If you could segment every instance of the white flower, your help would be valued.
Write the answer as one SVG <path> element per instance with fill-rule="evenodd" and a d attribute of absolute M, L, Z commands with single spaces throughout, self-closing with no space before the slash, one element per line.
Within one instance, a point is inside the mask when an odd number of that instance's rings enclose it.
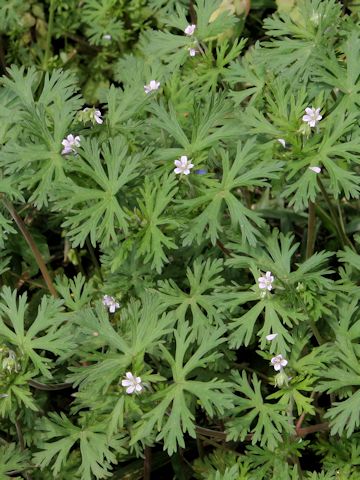
<path fill-rule="evenodd" d="M 104 39 L 102 40 L 106 40 L 110 41 L 112 38 L 113 37 L 109 34 L 104 34 L 102 38 Z"/>
<path fill-rule="evenodd" d="M 189 55 L 192 57 L 193 57 L 195 56 L 197 52 L 196 49 L 192 48 L 189 48 L 188 51 L 189 51 Z"/>
<path fill-rule="evenodd" d="M 174 170 L 175 174 L 183 174 L 187 175 L 190 174 L 190 169 L 194 167 L 194 165 L 188 160 L 187 156 L 181 156 L 180 160 L 175 160 L 174 163 L 176 167 Z"/>
<path fill-rule="evenodd" d="M 75 137 L 71 134 L 70 134 L 61 142 L 64 148 L 63 149 L 61 153 L 63 155 L 69 154 L 72 153 L 76 153 L 76 148 L 74 147 L 80 147 L 80 138 L 79 136 L 75 136 Z"/>
<path fill-rule="evenodd" d="M 115 298 L 111 296 L 107 295 L 104 295 L 103 298 L 102 302 L 104 306 L 106 306 L 109 310 L 110 313 L 114 313 L 120 306 L 120 304 L 116 302 Z"/>
<path fill-rule="evenodd" d="M 196 28 L 196 25 L 192 24 L 193 25 L 189 25 L 185 28 L 184 33 L 188 36 L 192 36 Z"/>
<path fill-rule="evenodd" d="M 274 282 L 274 278 L 272 275 L 270 271 L 267 271 L 265 275 L 266 276 L 259 277 L 258 280 L 258 285 L 260 289 L 266 289 L 269 291 L 271 291 L 273 287 L 272 286 L 273 280 Z"/>
<path fill-rule="evenodd" d="M 280 144 L 285 148 L 286 147 L 286 143 L 284 139 L 280 138 L 278 139 L 277 139 Z"/>
<path fill-rule="evenodd" d="M 279 371 L 288 364 L 288 362 L 285 358 L 284 360 L 283 356 L 280 354 L 271 359 L 271 363 L 274 368 L 275 371 Z"/>
<path fill-rule="evenodd" d="M 318 122 L 322 119 L 322 115 L 320 115 L 320 108 L 315 109 L 309 107 L 305 109 L 306 114 L 302 117 L 303 122 L 307 122 L 310 127 L 315 127 Z"/>
<path fill-rule="evenodd" d="M 152 91 L 157 91 L 160 86 L 160 82 L 158 82 L 155 80 L 151 80 L 148 85 L 144 85 L 144 90 L 146 94 L 150 93 Z"/>
<path fill-rule="evenodd" d="M 266 339 L 269 341 L 271 341 L 275 339 L 278 335 L 278 333 L 273 333 L 275 334 L 270 334 L 266 336 Z"/>
<path fill-rule="evenodd" d="M 309 171 L 310 170 L 316 173 L 317 174 L 321 173 L 321 167 L 315 166 L 311 167 L 309 167 Z"/>
<path fill-rule="evenodd" d="M 103 121 L 101 117 L 102 115 L 100 110 L 96 109 L 91 109 L 87 107 L 82 111 L 85 113 L 89 111 L 90 110 L 92 110 L 91 115 L 91 116 L 96 123 L 101 124 L 103 123 Z"/>
<path fill-rule="evenodd" d="M 102 115 L 100 110 L 96 109 L 94 112 L 93 116 L 95 121 L 97 122 L 95 123 L 102 124 L 103 122 L 103 121 L 101 117 Z"/>
<path fill-rule="evenodd" d="M 126 392 L 127 394 L 131 394 L 135 392 L 139 392 L 144 388 L 141 384 L 141 378 L 139 377 L 134 377 L 132 373 L 131 372 L 127 372 L 126 374 L 126 378 L 122 380 L 121 384 L 122 384 L 123 387 L 127 387 Z"/>

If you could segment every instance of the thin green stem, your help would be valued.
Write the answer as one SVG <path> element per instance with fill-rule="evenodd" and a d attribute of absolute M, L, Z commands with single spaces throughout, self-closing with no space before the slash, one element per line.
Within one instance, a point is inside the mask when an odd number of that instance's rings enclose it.
<path fill-rule="evenodd" d="M 337 201 L 337 206 L 339 222 L 342 230 L 344 233 L 348 245 L 356 252 L 356 248 L 355 247 L 349 238 L 347 237 L 346 232 L 345 225 L 341 209 L 340 203 L 338 202 Z"/>
<path fill-rule="evenodd" d="M 43 258 L 35 242 L 30 233 L 26 227 L 25 224 L 19 215 L 10 201 L 3 197 L 2 198 L 3 204 L 6 208 L 17 225 L 19 229 L 30 248 L 38 265 L 48 289 L 52 295 L 56 298 L 58 295 L 51 278 Z"/>
<path fill-rule="evenodd" d="M 333 221 L 337 231 L 339 239 L 343 248 L 346 244 L 355 251 L 356 251 L 354 246 L 347 236 L 345 230 L 342 226 L 336 211 L 326 190 L 320 178 L 318 176 L 318 183 L 322 194 L 329 208 L 330 215 Z"/>
<path fill-rule="evenodd" d="M 46 43 L 45 51 L 43 63 L 43 68 L 46 72 L 48 68 L 48 63 L 50 55 L 51 46 L 52 34 L 54 21 L 55 5 L 55 1 L 57 0 L 50 0 L 49 16 Z"/>
<path fill-rule="evenodd" d="M 315 241 L 316 219 L 316 213 L 315 206 L 314 202 L 310 201 L 309 200 L 308 213 L 308 223 L 307 236 L 306 255 L 306 259 L 310 258 L 312 256 L 314 249 Z"/>

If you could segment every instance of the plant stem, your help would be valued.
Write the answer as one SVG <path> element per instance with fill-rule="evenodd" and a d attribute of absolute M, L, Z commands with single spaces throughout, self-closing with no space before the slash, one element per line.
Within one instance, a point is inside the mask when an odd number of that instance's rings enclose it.
<path fill-rule="evenodd" d="M 146 480 L 150 480 L 151 474 L 151 448 L 148 446 L 146 446 L 144 452 L 144 466 L 143 479 Z"/>
<path fill-rule="evenodd" d="M 58 391 L 67 389 L 72 388 L 72 384 L 70 383 L 47 384 L 41 383 L 33 379 L 28 381 L 28 384 L 34 388 L 44 391 Z"/>
<path fill-rule="evenodd" d="M 338 216 L 331 202 L 329 195 L 328 195 L 324 186 L 320 178 L 318 176 L 318 183 L 323 196 L 329 208 L 330 213 L 331 217 L 334 222 L 336 229 L 338 233 L 339 239 L 343 247 L 347 245 L 351 248 L 356 252 L 356 250 L 354 246 L 347 236 L 345 230 L 342 226 Z"/>
<path fill-rule="evenodd" d="M 48 63 L 50 55 L 51 45 L 52 33 L 54 21 L 55 4 L 55 0 L 50 0 L 49 16 L 47 34 L 45 51 L 43 63 L 43 68 L 46 72 L 48 68 Z"/>
<path fill-rule="evenodd" d="M 309 201 L 308 211 L 308 225 L 307 236 L 306 255 L 306 259 L 310 258 L 312 255 L 314 250 L 315 240 L 316 215 L 315 205 L 313 201 Z"/>
<path fill-rule="evenodd" d="M 98 260 L 95 254 L 94 249 L 88 236 L 86 239 L 86 244 L 90 254 L 90 256 L 101 281 L 103 281 L 104 280 L 102 274 L 100 265 Z"/>
<path fill-rule="evenodd" d="M 20 422 L 19 423 L 19 418 L 15 420 L 15 426 L 19 442 L 20 450 L 23 451 L 25 450 L 25 444 L 23 435 Z M 29 474 L 25 471 L 23 473 L 26 480 L 31 480 L 31 478 Z"/>
<path fill-rule="evenodd" d="M 38 265 L 48 289 L 55 298 L 59 297 L 54 286 L 48 270 L 40 252 L 30 233 L 26 227 L 23 221 L 19 215 L 10 201 L 2 197 L 3 204 L 9 212 L 11 216 L 17 225 L 19 229 L 30 248 Z"/>

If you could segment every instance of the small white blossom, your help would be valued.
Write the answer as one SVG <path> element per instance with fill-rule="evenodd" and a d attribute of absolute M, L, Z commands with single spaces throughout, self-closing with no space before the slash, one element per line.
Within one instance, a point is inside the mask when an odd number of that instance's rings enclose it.
<path fill-rule="evenodd" d="M 148 85 L 144 85 L 144 90 L 146 94 L 150 93 L 150 92 L 158 90 L 160 86 L 160 82 L 158 82 L 155 80 L 151 80 Z"/>
<path fill-rule="evenodd" d="M 195 56 L 197 52 L 196 49 L 192 48 L 189 48 L 188 51 L 189 51 L 189 55 L 192 57 L 193 57 Z"/>
<path fill-rule="evenodd" d="M 125 376 L 127 377 L 121 381 L 121 383 L 123 387 L 127 387 L 126 389 L 126 393 L 129 394 L 139 392 L 144 388 L 141 384 L 141 378 L 139 377 L 134 377 L 132 373 L 131 372 L 127 372 Z"/>
<path fill-rule="evenodd" d="M 306 113 L 302 118 L 303 121 L 309 123 L 307 124 L 311 127 L 315 127 L 318 122 L 322 119 L 322 115 L 320 115 L 320 108 L 315 109 L 309 107 L 305 109 L 305 113 Z"/>
<path fill-rule="evenodd" d="M 280 144 L 285 148 L 286 147 L 286 143 L 284 139 L 280 138 L 278 139 L 277 139 Z"/>
<path fill-rule="evenodd" d="M 271 359 L 271 363 L 274 368 L 275 371 L 279 371 L 288 364 L 288 362 L 285 358 L 284 360 L 283 356 L 280 354 Z"/>
<path fill-rule="evenodd" d="M 189 25 L 185 28 L 184 33 L 188 36 L 192 36 L 196 28 L 196 25 L 192 24 L 193 25 Z"/>
<path fill-rule="evenodd" d="M 75 137 L 71 134 L 70 134 L 61 142 L 64 148 L 63 149 L 61 153 L 62 155 L 66 155 L 72 153 L 76 153 L 76 147 L 80 147 L 80 138 L 79 136 L 75 136 Z"/>
<path fill-rule="evenodd" d="M 112 36 L 109 34 L 104 34 L 102 38 L 104 39 L 102 40 L 106 40 L 108 41 L 112 40 Z"/>
<path fill-rule="evenodd" d="M 269 341 L 271 341 L 275 339 L 278 335 L 278 333 L 272 333 L 274 334 L 270 334 L 266 336 L 266 339 Z"/>
<path fill-rule="evenodd" d="M 104 306 L 106 306 L 109 310 L 110 313 L 115 313 L 116 309 L 118 309 L 120 306 L 121 305 L 117 302 L 116 301 L 114 297 L 108 295 L 104 295 L 103 298 L 102 302 Z"/>
<path fill-rule="evenodd" d="M 82 111 L 85 113 L 89 111 L 90 110 L 92 110 L 91 115 L 91 116 L 96 123 L 101 124 L 103 123 L 102 115 L 100 110 L 96 109 L 91 109 L 87 107 Z"/>
<path fill-rule="evenodd" d="M 321 167 L 315 166 L 311 167 L 309 167 L 309 171 L 310 170 L 317 174 L 321 173 Z"/>
<path fill-rule="evenodd" d="M 180 160 L 175 160 L 174 163 L 176 167 L 174 170 L 175 174 L 182 174 L 189 175 L 190 173 L 190 169 L 194 167 L 194 165 L 188 160 L 187 156 L 181 156 Z"/>
<path fill-rule="evenodd" d="M 274 282 L 274 278 L 272 275 L 270 271 L 267 271 L 265 275 L 258 278 L 258 285 L 260 289 L 266 289 L 269 291 L 271 291 L 273 287 L 272 286 L 273 280 Z"/>

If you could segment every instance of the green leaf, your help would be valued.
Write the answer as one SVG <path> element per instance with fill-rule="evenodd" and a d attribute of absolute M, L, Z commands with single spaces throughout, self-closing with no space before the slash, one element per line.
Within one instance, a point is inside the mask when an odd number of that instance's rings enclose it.
<path fill-rule="evenodd" d="M 17 347 L 23 358 L 20 363 L 30 360 L 34 366 L 36 370 L 41 372 L 46 377 L 51 378 L 50 367 L 53 362 L 44 356 L 44 352 L 49 352 L 54 355 L 59 356 L 72 350 L 75 346 L 68 332 L 62 325 L 65 321 L 66 317 L 62 312 L 62 302 L 56 299 L 43 296 L 35 318 L 29 327 L 25 330 L 26 313 L 28 308 L 26 294 L 21 295 L 17 300 L 16 291 L 12 292 L 9 287 L 4 287 L 1 291 L 0 314 L 0 334 L 4 340 Z"/>
<path fill-rule="evenodd" d="M 60 472 L 63 466 L 65 466 L 70 452 L 74 445 L 79 443 L 81 458 L 81 464 L 78 470 L 81 480 L 91 480 L 93 475 L 97 478 L 107 478 L 111 469 L 111 464 L 117 464 L 115 452 L 122 454 L 126 453 L 125 444 L 125 439 L 120 435 L 114 435 L 110 440 L 106 435 L 104 425 L 98 424 L 89 424 L 79 427 L 74 425 L 64 414 L 50 413 L 48 418 L 44 418 L 39 422 L 38 429 L 45 440 L 41 445 L 40 450 L 34 454 L 34 462 L 42 469 L 50 465 L 55 476 Z"/>
<path fill-rule="evenodd" d="M 164 440 L 164 447 L 170 455 L 176 451 L 178 447 L 185 447 L 184 436 L 186 432 L 195 439 L 195 418 L 194 413 L 195 401 L 203 408 L 207 415 L 211 417 L 218 413 L 223 414 L 233 406 L 233 396 L 230 391 L 231 383 L 214 378 L 208 382 L 191 378 L 195 377 L 197 369 L 204 368 L 221 355 L 215 351 L 226 339 L 223 337 L 224 329 L 209 329 L 203 334 L 202 342 L 190 357 L 187 356 L 188 351 L 193 342 L 193 335 L 187 323 L 182 323 L 175 332 L 176 346 L 176 352 L 174 357 L 163 345 L 161 348 L 164 359 L 171 367 L 174 382 L 153 395 L 152 399 L 156 402 L 154 408 L 143 416 L 141 420 L 135 425 L 135 434 L 131 440 L 131 444 L 148 437 L 154 429 L 158 431 L 157 440 Z"/>
<path fill-rule="evenodd" d="M 70 167 L 73 173 L 72 179 L 58 185 L 55 196 L 56 202 L 56 209 L 67 212 L 63 227 L 69 230 L 69 236 L 74 246 L 83 245 L 88 234 L 93 245 L 99 242 L 104 246 L 108 245 L 111 241 L 116 239 L 118 230 L 122 229 L 126 235 L 128 231 L 128 215 L 125 210 L 128 201 L 126 195 L 128 191 L 128 185 L 137 175 L 137 170 L 140 159 L 139 155 L 129 155 L 126 141 L 121 137 L 117 137 L 103 144 L 101 150 L 96 139 L 83 141 L 78 157 L 73 159 Z"/>
<path fill-rule="evenodd" d="M 254 445 L 259 442 L 261 446 L 265 446 L 270 450 L 274 450 L 281 440 L 284 433 L 293 434 L 293 428 L 289 422 L 288 412 L 282 403 L 275 404 L 265 403 L 261 391 L 261 383 L 254 373 L 252 377 L 252 387 L 244 370 L 241 377 L 239 372 L 235 371 L 233 375 L 236 387 L 236 391 L 241 395 L 237 397 L 236 405 L 233 411 L 234 416 L 227 424 L 228 440 L 239 440 L 243 441 L 248 433 L 252 431 L 252 444 Z"/>

